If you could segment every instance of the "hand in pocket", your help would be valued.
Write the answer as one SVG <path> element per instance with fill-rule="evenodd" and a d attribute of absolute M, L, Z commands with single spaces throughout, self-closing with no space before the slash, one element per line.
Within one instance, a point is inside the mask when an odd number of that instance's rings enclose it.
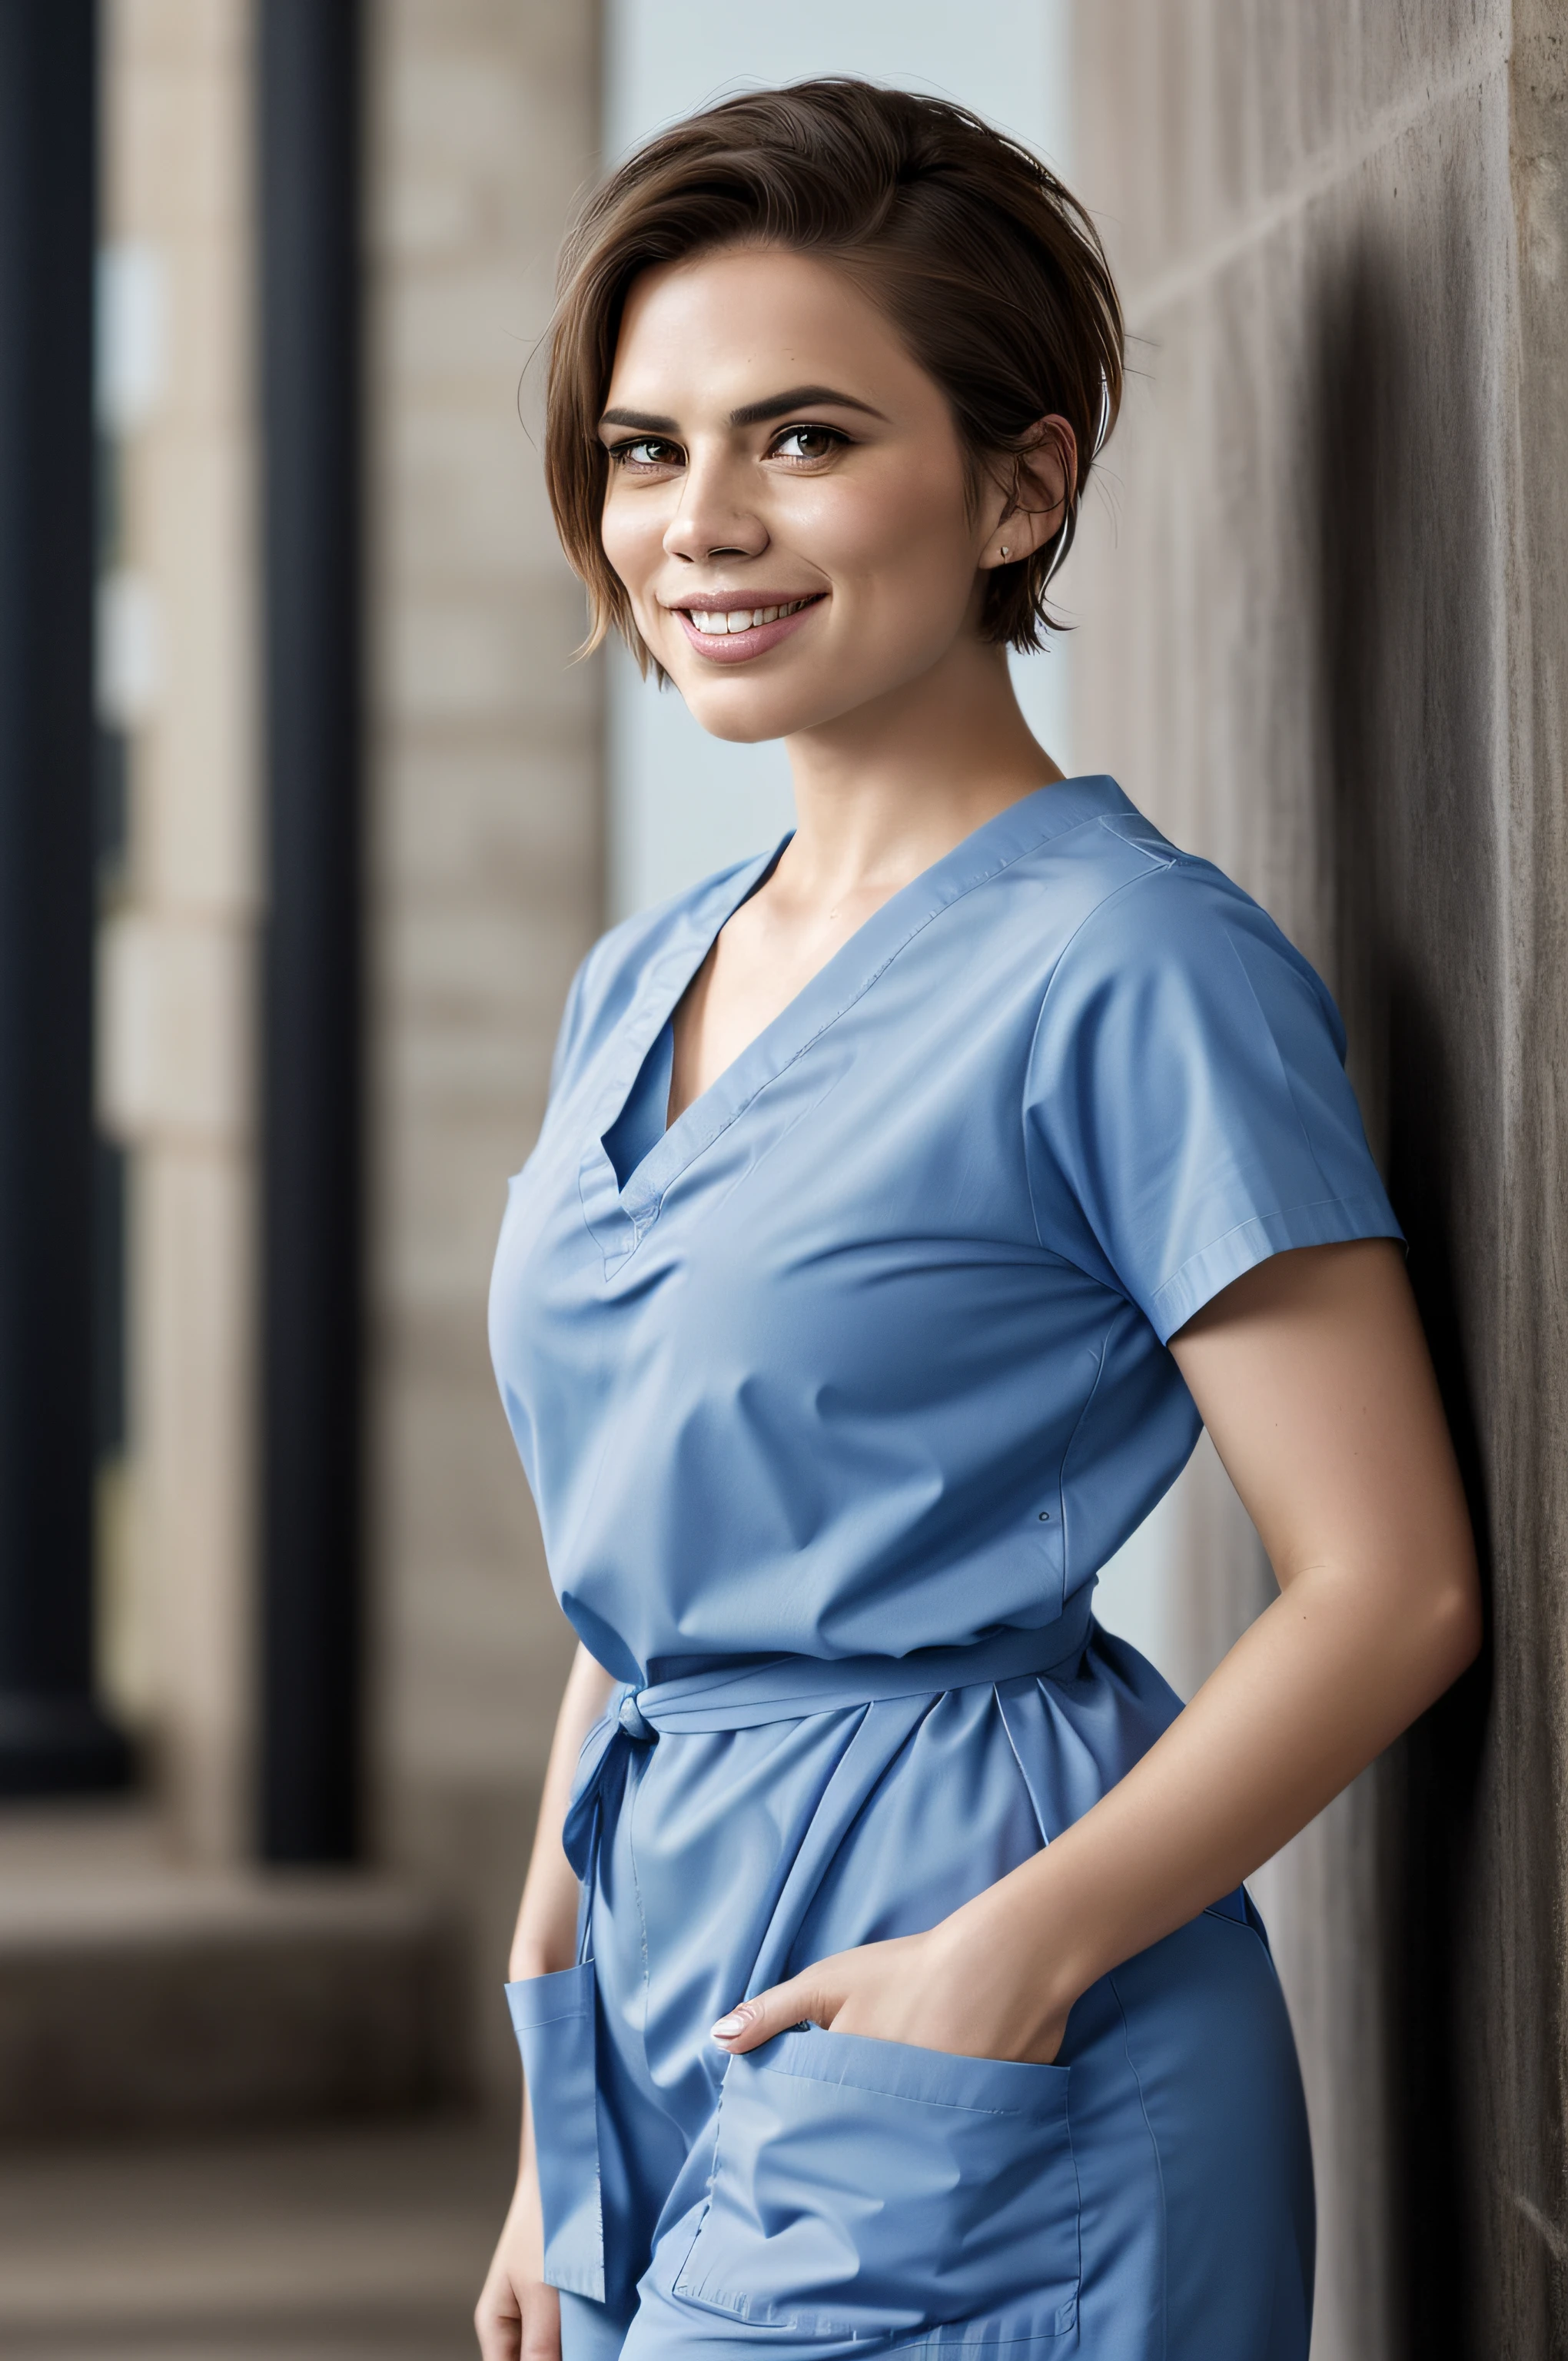
<path fill-rule="evenodd" d="M 712 2028 L 713 2038 L 729 2054 L 741 2056 L 804 2021 L 835 2032 L 899 2043 L 956 2056 L 1037 2064 L 1052 2064 L 1059 2051 L 1073 1995 L 1054 1993 L 1036 1947 L 1025 1958 L 1005 1939 L 988 1939 L 963 1910 L 926 1932 L 864 1945 L 821 1960 L 782 1983 L 740 2002 Z"/>

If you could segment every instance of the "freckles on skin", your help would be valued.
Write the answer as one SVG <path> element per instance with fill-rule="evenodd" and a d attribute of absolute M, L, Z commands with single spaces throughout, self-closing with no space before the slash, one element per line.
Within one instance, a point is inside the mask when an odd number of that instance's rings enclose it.
<path fill-rule="evenodd" d="M 930 670 L 975 626 L 978 567 L 990 521 L 971 514 L 963 455 L 945 396 L 858 287 L 830 264 L 773 249 L 729 251 L 643 272 L 628 300 L 606 407 L 637 422 L 605 425 L 602 438 L 634 463 L 610 466 L 602 524 L 606 554 L 628 590 L 641 633 L 707 730 L 737 741 L 784 736 L 844 714 Z M 677 608 L 688 598 L 732 599 L 735 611 L 802 598 L 815 602 L 777 644 L 739 662 L 714 660 L 693 647 Z M 847 395 L 854 405 L 808 398 L 779 417 L 736 425 L 733 412 L 803 387 Z M 802 442 L 784 442 L 791 426 L 806 430 Z"/>

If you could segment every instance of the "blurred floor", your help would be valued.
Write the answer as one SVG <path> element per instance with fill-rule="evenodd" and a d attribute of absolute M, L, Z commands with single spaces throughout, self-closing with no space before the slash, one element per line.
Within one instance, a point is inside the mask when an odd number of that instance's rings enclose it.
<path fill-rule="evenodd" d="M 471 2312 L 510 2189 L 516 2134 L 496 2120 L 443 2118 L 408 2125 L 206 2141 L 0 2150 L 0 2351 L 11 2361 L 475 2361 Z"/>

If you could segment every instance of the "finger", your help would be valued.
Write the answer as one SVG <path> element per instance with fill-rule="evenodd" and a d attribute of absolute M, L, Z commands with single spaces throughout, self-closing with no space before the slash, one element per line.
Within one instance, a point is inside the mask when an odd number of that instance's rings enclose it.
<path fill-rule="evenodd" d="M 496 2291 L 488 2283 L 475 2310 L 474 2323 L 482 2361 L 518 2361 L 521 2348 L 521 2322 L 510 2284 L 505 2287 L 498 2301 Z"/>
<path fill-rule="evenodd" d="M 558 2293 L 554 2288 L 540 2281 L 528 2289 L 520 2361 L 561 2361 L 560 2312 Z"/>
<path fill-rule="evenodd" d="M 730 2054 L 743 2053 L 806 2020 L 817 2020 L 824 2000 L 815 1979 L 797 1977 L 741 2002 L 711 2028 L 712 2038 Z"/>

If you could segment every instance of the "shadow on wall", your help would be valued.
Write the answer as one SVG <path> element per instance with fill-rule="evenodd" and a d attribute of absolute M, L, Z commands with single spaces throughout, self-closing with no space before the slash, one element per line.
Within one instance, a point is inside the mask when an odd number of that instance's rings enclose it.
<path fill-rule="evenodd" d="M 1500 637 L 1506 631 L 1500 508 L 1505 456 L 1484 423 L 1505 413 L 1482 375 L 1488 346 L 1464 198 L 1456 192 L 1422 254 L 1360 239 L 1320 295 L 1308 451 L 1316 452 L 1324 751 L 1319 820 L 1336 858 L 1337 970 L 1363 1096 L 1409 1246 L 1409 1266 L 1467 1488 L 1491 1609 L 1490 1506 L 1505 1481 L 1511 1364 L 1504 1334 L 1507 959 Z M 1497 2348 L 1475 2314 L 1494 2266 L 1485 2251 L 1503 2150 L 1537 2147 L 1545 2126 L 1501 2125 L 1507 2068 L 1498 2045 L 1499 1985 L 1533 1972 L 1532 2021 L 1509 2032 L 1522 2105 L 1550 2110 L 1553 2089 L 1552 1761 L 1538 1748 L 1540 1861 L 1505 1863 L 1514 1924 L 1495 1923 L 1497 1866 L 1482 1850 L 1480 1798 L 1494 1674 L 1491 1637 L 1481 1662 L 1381 1765 L 1382 1944 L 1392 2172 L 1392 2289 L 1403 2350 L 1426 2361 Z M 1544 2312 L 1541 2334 L 1509 2349 L 1547 2351 Z"/>

